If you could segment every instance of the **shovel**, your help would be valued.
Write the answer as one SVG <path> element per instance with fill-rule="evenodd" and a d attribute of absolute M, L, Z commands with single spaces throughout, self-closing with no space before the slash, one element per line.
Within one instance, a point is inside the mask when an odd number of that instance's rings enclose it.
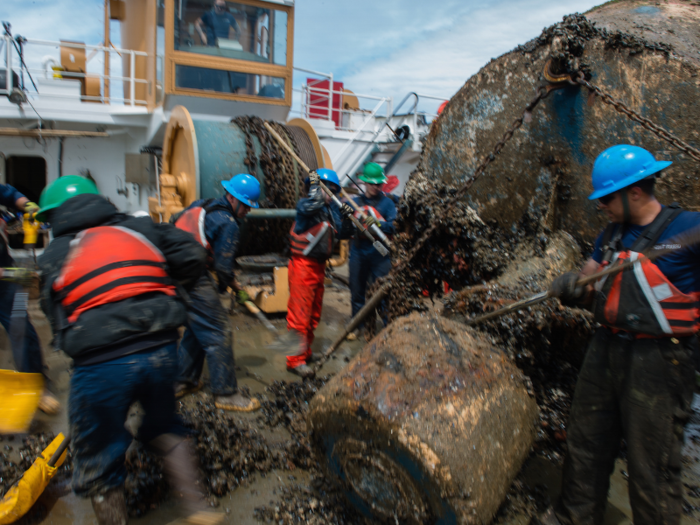
<path fill-rule="evenodd" d="M 13 523 L 26 514 L 34 504 L 65 460 L 70 439 L 62 434 L 59 434 L 34 462 L 31 466 L 22 476 L 6 493 L 0 503 L 0 525 L 4 525 Z"/>

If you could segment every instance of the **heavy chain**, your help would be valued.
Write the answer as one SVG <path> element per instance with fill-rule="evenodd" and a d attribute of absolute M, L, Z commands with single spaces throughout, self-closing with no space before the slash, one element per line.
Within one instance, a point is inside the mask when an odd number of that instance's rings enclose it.
<path fill-rule="evenodd" d="M 387 276 L 377 280 L 370 288 L 367 294 L 371 297 L 387 284 L 388 288 L 384 290 L 385 295 L 389 295 L 389 291 L 397 282 L 396 276 L 401 274 L 412 262 L 415 257 L 432 235 L 442 223 L 456 203 L 460 200 L 487 168 L 496 158 L 517 130 L 521 127 L 524 122 L 529 120 L 533 111 L 540 101 L 547 97 L 551 91 L 564 87 L 565 83 L 555 83 L 541 86 L 537 89 L 536 95 L 527 105 L 519 117 L 514 120 L 510 127 L 504 133 L 502 137 L 495 145 L 491 153 L 485 157 L 465 184 L 455 192 L 442 209 L 442 213 L 433 219 L 431 224 L 423 233 L 404 258 L 395 265 Z M 371 322 L 364 324 L 371 335 L 375 323 Z M 392 308 L 390 303 L 388 306 L 390 317 Z"/>
<path fill-rule="evenodd" d="M 440 225 L 452 208 L 463 196 L 496 158 L 513 135 L 522 125 L 525 120 L 530 118 L 532 112 L 539 102 L 548 96 L 551 91 L 563 86 L 557 83 L 538 87 L 536 96 L 529 103 L 518 118 L 514 120 L 510 128 L 505 131 L 500 141 L 496 143 L 491 153 L 486 156 L 469 179 L 446 203 L 441 214 L 433 219 L 431 224 L 424 232 L 403 260 L 398 263 L 387 278 L 391 278 L 391 275 L 403 271 L 412 261 L 415 256 L 423 247 L 426 242 Z"/>
<path fill-rule="evenodd" d="M 252 174 L 256 174 L 258 165 L 262 171 L 265 190 L 265 202 L 260 203 L 265 207 L 276 208 L 294 208 L 296 204 L 295 192 L 289 190 L 298 186 L 298 177 L 292 158 L 277 143 L 269 134 L 264 125 L 264 121 L 257 117 L 235 117 L 232 122 L 238 125 L 245 135 L 246 150 L 247 154 L 244 162 Z M 284 253 L 287 248 L 287 235 L 292 221 L 288 219 L 263 219 L 255 222 L 256 235 L 250 237 L 246 245 L 242 250 L 250 254 L 273 252 Z M 256 157 L 253 136 L 257 137 L 260 144 L 260 154 Z"/>
<path fill-rule="evenodd" d="M 601 90 L 598 86 L 593 85 L 586 81 L 584 75 L 581 71 L 575 81 L 575 82 L 587 88 L 605 103 L 615 108 L 615 110 L 623 114 L 632 120 L 637 122 L 660 138 L 668 142 L 687 154 L 696 161 L 700 161 L 700 150 L 694 148 L 668 131 L 636 112 L 620 101 L 615 99 L 610 95 Z"/>

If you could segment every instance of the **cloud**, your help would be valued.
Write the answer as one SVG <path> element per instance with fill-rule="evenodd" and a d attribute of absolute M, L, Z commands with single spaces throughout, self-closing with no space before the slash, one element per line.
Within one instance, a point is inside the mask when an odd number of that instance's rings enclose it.
<path fill-rule="evenodd" d="M 494 0 L 487 2 L 406 2 L 411 8 L 401 9 L 396 2 L 390 2 L 384 17 L 377 17 L 369 22 L 367 42 L 360 42 L 357 16 L 351 17 L 345 26 L 337 28 L 335 39 L 348 39 L 357 45 L 346 45 L 334 73 L 339 70 L 345 73 L 335 78 L 344 81 L 345 87 L 362 94 L 392 96 L 396 101 L 411 91 L 449 98 L 475 73 L 490 60 L 537 36 L 543 28 L 561 20 L 562 16 L 575 12 L 583 12 L 598 4 L 601 0 L 564 0 L 546 3 L 539 0 Z M 302 37 L 299 47 L 297 65 L 303 56 L 312 56 L 313 69 L 332 66 L 329 49 L 320 48 L 317 55 L 313 55 L 305 51 L 307 37 Z M 379 30 L 379 18 L 385 23 L 389 19 L 391 23 L 384 32 Z M 441 102 L 429 102 L 423 109 L 434 111 Z M 360 0 L 357 4 L 370 4 L 370 1 Z M 308 9 L 300 2 L 297 9 Z M 381 10 L 386 11 L 383 1 Z"/>

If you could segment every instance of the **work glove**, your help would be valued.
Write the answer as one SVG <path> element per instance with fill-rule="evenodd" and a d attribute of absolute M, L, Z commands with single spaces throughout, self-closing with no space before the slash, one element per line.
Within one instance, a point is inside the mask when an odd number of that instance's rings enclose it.
<path fill-rule="evenodd" d="M 238 304 L 243 305 L 248 301 L 252 300 L 251 299 L 248 293 L 244 290 L 239 290 L 236 294 Z"/>
<path fill-rule="evenodd" d="M 28 213 L 32 214 L 39 211 L 40 207 L 35 203 L 31 201 L 29 201 L 25 204 L 25 208 L 24 211 Z"/>
<path fill-rule="evenodd" d="M 318 185 L 319 185 L 321 180 L 319 174 L 314 171 L 313 171 L 309 173 L 309 178 L 310 184 L 311 186 Z"/>
<path fill-rule="evenodd" d="M 341 212 L 342 216 L 346 219 L 348 219 L 352 216 L 354 212 L 352 208 L 349 204 L 345 203 L 344 203 L 341 208 Z"/>
<path fill-rule="evenodd" d="M 378 227 L 380 227 L 380 221 L 373 217 L 369 215 L 367 215 L 363 220 L 365 227 L 369 229 L 372 225 L 374 225 Z"/>
<path fill-rule="evenodd" d="M 585 287 L 579 286 L 577 288 L 576 284 L 579 279 L 579 275 L 574 272 L 567 272 L 554 280 L 550 286 L 549 292 L 552 297 L 557 297 L 564 306 L 575 306 L 583 297 L 585 291 Z"/>
<path fill-rule="evenodd" d="M 38 278 L 38 274 L 35 272 L 25 268 L 2 268 L 2 275 L 1 280 L 19 284 L 25 287 L 29 287 L 33 284 L 34 280 Z"/>

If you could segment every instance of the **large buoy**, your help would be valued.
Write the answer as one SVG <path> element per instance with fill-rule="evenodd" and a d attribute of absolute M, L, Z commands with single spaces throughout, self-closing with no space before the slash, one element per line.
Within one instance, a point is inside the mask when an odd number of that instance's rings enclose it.
<path fill-rule="evenodd" d="M 364 513 L 382 519 L 414 523 L 488 523 L 492 518 L 533 443 L 537 413 L 536 403 L 528 393 L 525 378 L 506 356 L 477 332 L 433 314 L 413 314 L 393 323 L 378 335 L 312 399 L 308 418 L 311 442 L 321 463 L 329 474 L 341 482 L 351 503 Z"/>
<path fill-rule="evenodd" d="M 421 180 L 439 180 L 461 187 L 535 95 L 537 87 L 547 83 L 543 73 L 549 60 L 551 73 L 564 74 L 583 71 L 591 83 L 598 86 L 633 109 L 695 147 L 700 147 L 697 123 L 700 118 L 700 79 L 698 73 L 700 42 L 696 29 L 700 18 L 700 7 L 693 4 L 643 2 L 622 0 L 583 15 L 566 16 L 563 22 L 546 29 L 539 37 L 491 61 L 465 83 L 432 126 L 416 176 L 407 184 L 406 195 L 410 196 L 413 188 L 422 193 Z M 592 164 L 599 153 L 615 144 L 628 143 L 645 147 L 658 158 L 674 161 L 656 186 L 662 203 L 678 202 L 689 210 L 700 210 L 700 170 L 695 160 L 579 86 L 568 85 L 553 92 L 534 109 L 531 122 L 525 122 L 465 197 L 485 222 L 494 218 L 502 228 L 510 230 L 546 216 L 551 230 L 564 229 L 585 245 L 603 229 L 607 219 L 596 211 L 596 203 L 588 200 Z"/>

